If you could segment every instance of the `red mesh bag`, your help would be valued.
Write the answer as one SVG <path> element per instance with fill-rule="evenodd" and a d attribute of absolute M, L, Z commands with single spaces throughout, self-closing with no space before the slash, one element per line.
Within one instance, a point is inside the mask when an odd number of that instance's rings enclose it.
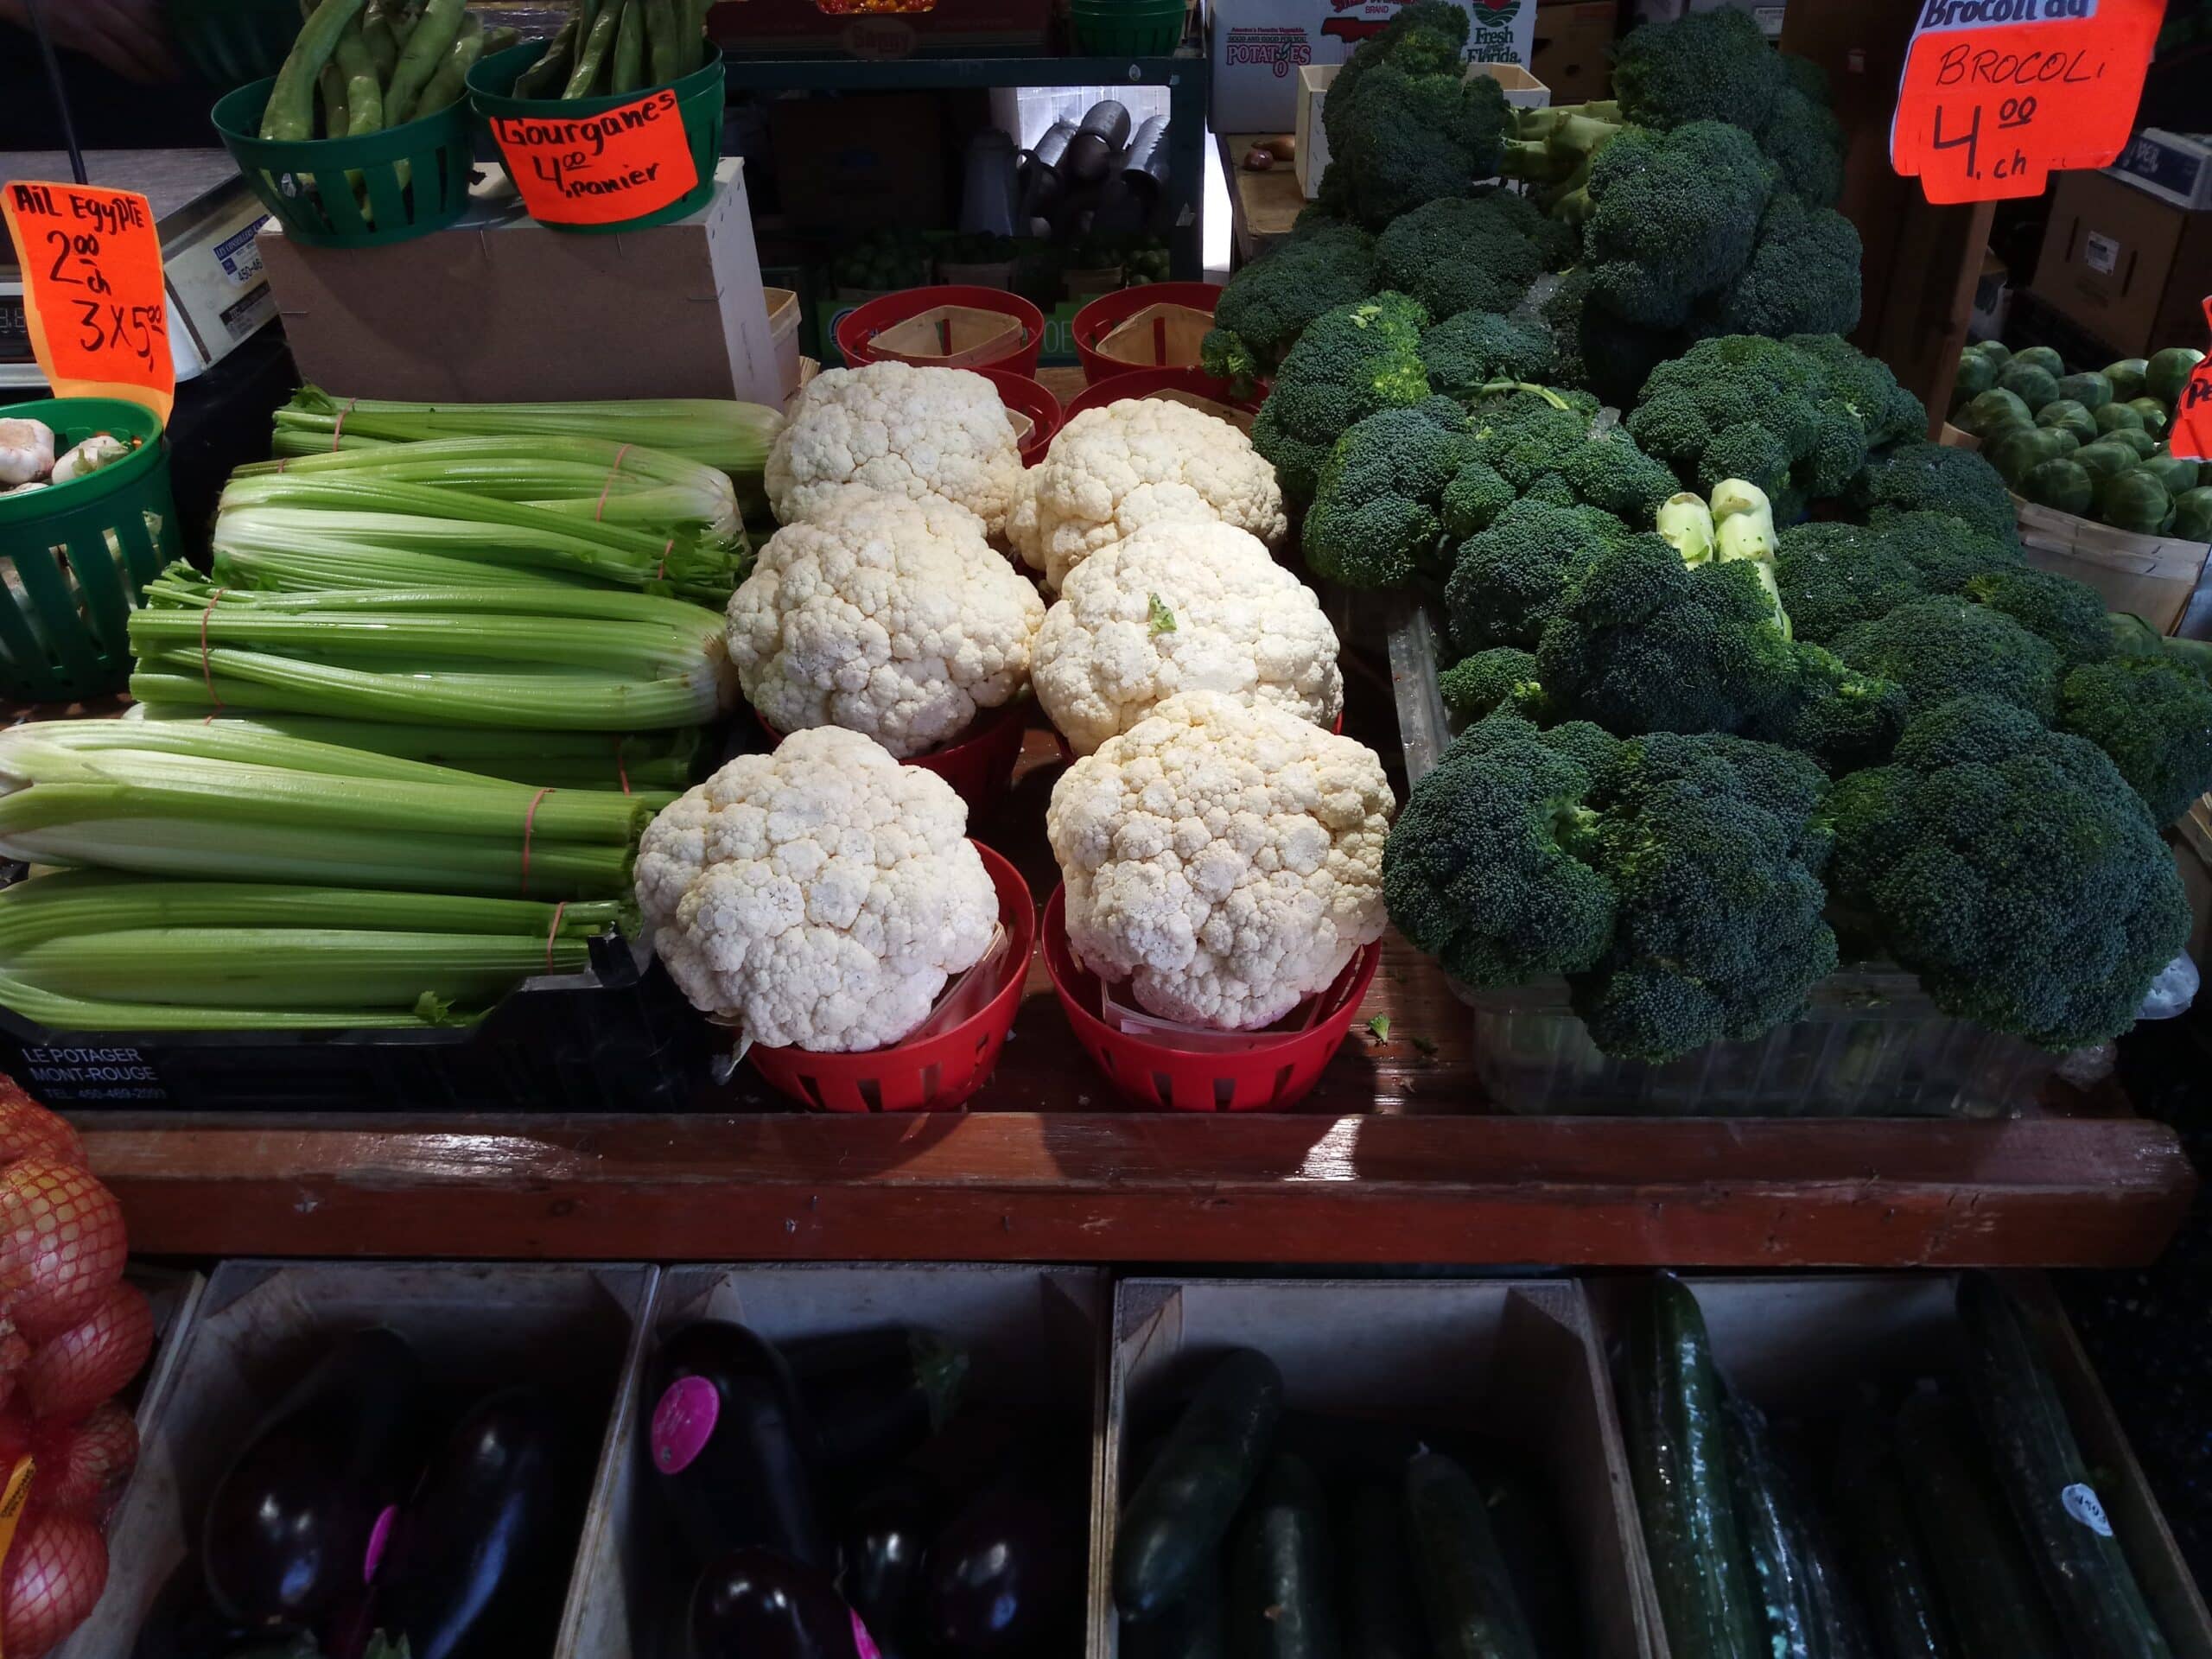
<path fill-rule="evenodd" d="M 48 1420 L 35 1424 L 30 1441 L 37 1469 L 30 1499 L 32 1508 L 60 1510 L 98 1522 L 103 1521 L 107 1499 L 117 1491 L 136 1462 L 139 1443 L 135 1421 L 119 1404 L 109 1401 L 79 1421 Z"/>
<path fill-rule="evenodd" d="M 26 1514 L 8 1552 L 0 1583 L 0 1644 L 9 1659 L 41 1659 L 88 1617 L 104 1587 L 108 1570 L 107 1551 L 99 1529 L 87 1519 L 54 1510 Z"/>
<path fill-rule="evenodd" d="M 0 1299 L 5 1299 L 17 1330 L 35 1346 L 82 1322 L 123 1273 L 127 1249 L 124 1217 L 118 1200 L 86 1170 L 44 1157 L 27 1157 L 0 1171 Z"/>
<path fill-rule="evenodd" d="M 0 1166 L 32 1155 L 81 1168 L 88 1162 L 80 1138 L 71 1124 L 32 1100 L 12 1080 L 0 1075 Z"/>
<path fill-rule="evenodd" d="M 153 1315 L 144 1294 L 131 1285 L 118 1282 L 104 1291 L 84 1321 L 35 1349 L 22 1376 L 27 1402 L 34 1417 L 73 1420 L 82 1416 L 125 1387 L 149 1357 L 154 1336 Z"/>

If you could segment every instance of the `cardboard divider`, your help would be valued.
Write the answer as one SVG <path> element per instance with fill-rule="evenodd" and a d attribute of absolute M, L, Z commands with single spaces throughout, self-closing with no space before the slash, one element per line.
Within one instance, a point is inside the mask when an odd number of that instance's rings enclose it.
<path fill-rule="evenodd" d="M 922 366 L 971 367 L 1001 361 L 1019 343 L 1023 328 L 1019 320 L 1005 313 L 954 304 L 934 306 L 876 334 L 871 343 L 877 353 Z"/>
<path fill-rule="evenodd" d="M 1100 1268 L 1007 1264 L 890 1265 L 797 1263 L 750 1267 L 673 1267 L 662 1272 L 640 1345 L 620 1391 L 555 1655 L 556 1659 L 662 1659 L 669 1612 L 689 1590 L 671 1566 L 677 1554 L 643 1448 L 639 1423 L 654 1408 L 640 1393 L 657 1339 L 696 1319 L 731 1319 L 777 1343 L 901 1325 L 928 1327 L 964 1345 L 972 1356 L 965 1396 L 979 1405 L 1065 1409 L 1088 1430 L 1091 1492 L 1096 1491 L 1103 1430 L 1108 1279 Z"/>
<path fill-rule="evenodd" d="M 2202 580 L 2212 544 L 2172 537 L 2130 532 L 2024 499 L 2014 495 L 2020 538 L 2030 565 L 2084 582 L 2099 591 L 2108 610 L 2139 614 L 2161 634 L 2174 632 Z"/>
<path fill-rule="evenodd" d="M 1212 325 L 1211 314 L 1179 303 L 1149 304 L 1124 321 L 1101 339 L 1094 348 L 1099 354 L 1139 366 L 1187 366 L 1198 363 L 1200 343 Z"/>
<path fill-rule="evenodd" d="M 1089 1659 L 1118 1659 L 1119 1635 L 1110 1586 L 1116 1519 L 1135 1484 L 1132 1450 L 1143 1428 L 1166 1421 L 1205 1358 L 1238 1346 L 1265 1352 L 1282 1371 L 1287 1410 L 1473 1431 L 1523 1449 L 1546 1478 L 1570 1559 L 1588 1659 L 1659 1659 L 1653 1595 L 1610 1388 L 1581 1287 L 1573 1281 L 1259 1281 L 1131 1279 L 1116 1290 L 1109 1418 L 1094 1518 Z"/>

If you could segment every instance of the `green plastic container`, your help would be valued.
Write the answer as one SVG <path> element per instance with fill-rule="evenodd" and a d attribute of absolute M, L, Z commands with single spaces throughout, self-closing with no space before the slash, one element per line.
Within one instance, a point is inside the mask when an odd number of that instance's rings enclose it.
<path fill-rule="evenodd" d="M 238 88 L 219 100 L 213 110 L 213 123 L 251 188 L 290 236 L 305 245 L 354 247 L 397 243 L 453 224 L 466 209 L 472 168 L 472 116 L 466 101 L 387 130 L 359 137 L 294 141 L 264 141 L 257 136 L 274 81 L 273 76 Z M 368 199 L 365 214 L 353 187 L 357 177 Z"/>
<path fill-rule="evenodd" d="M 210 85 L 226 91 L 276 74 L 301 26 L 302 16 L 296 0 L 168 0 L 169 26 L 182 54 L 194 72 Z"/>
<path fill-rule="evenodd" d="M 45 490 L 0 495 L 0 690 L 11 698 L 71 701 L 111 693 L 125 685 L 130 666 L 126 624 L 147 583 L 181 551 L 169 472 L 168 444 L 153 412 L 133 403 L 102 397 L 34 401 L 0 409 L 0 418 L 36 418 L 55 430 L 57 452 L 101 432 L 141 442 L 136 452 L 85 478 Z"/>
<path fill-rule="evenodd" d="M 1185 29 L 1185 7 L 1181 0 L 1135 0 L 1129 3 L 1116 3 L 1114 0 L 1073 0 L 1069 16 L 1075 45 L 1084 54 L 1113 56 L 1159 56 L 1171 54 L 1180 44 Z"/>
<path fill-rule="evenodd" d="M 593 224 L 571 224 L 544 220 L 550 228 L 579 233 L 609 233 L 673 222 L 697 211 L 711 198 L 716 166 L 721 156 L 726 89 L 725 67 L 720 48 L 709 45 L 708 60 L 701 68 L 668 85 L 673 87 L 699 179 L 692 190 L 658 211 L 622 220 Z M 516 99 L 510 94 L 516 80 L 543 53 L 544 42 L 526 42 L 480 60 L 470 71 L 467 80 L 475 111 L 488 124 L 497 118 L 552 120 L 587 118 L 636 101 L 658 87 L 645 87 L 620 93 L 574 99 Z"/>

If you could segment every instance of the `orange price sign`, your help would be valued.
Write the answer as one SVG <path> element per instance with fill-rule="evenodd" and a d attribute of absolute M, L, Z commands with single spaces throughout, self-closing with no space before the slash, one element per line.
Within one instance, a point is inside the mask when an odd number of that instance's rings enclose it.
<path fill-rule="evenodd" d="M 2196 363 L 2177 402 L 2173 423 L 2169 436 L 2169 453 L 2177 458 L 2202 461 L 2212 461 L 2212 355 L 2207 355 Z M 2212 328 L 2212 296 L 2203 302 L 2208 327 Z"/>
<path fill-rule="evenodd" d="M 127 399 L 154 408 L 165 425 L 173 407 L 175 382 L 160 240 L 149 202 L 143 194 L 104 187 L 18 181 L 0 188 L 0 207 L 22 274 L 26 321 L 35 359 L 56 397 L 97 396 Z"/>
<path fill-rule="evenodd" d="M 492 125 L 508 170 L 532 218 L 555 224 L 606 224 L 645 215 L 668 206 L 698 185 L 698 173 L 673 90 L 663 88 L 594 116 L 568 119 L 493 118 Z"/>
<path fill-rule="evenodd" d="M 1930 203 L 1949 204 L 2041 194 L 2052 170 L 2102 168 L 2116 159 L 2129 137 L 2163 10 L 2163 0 L 1923 0 L 1904 66 L 1891 135 L 1892 166 L 1900 175 L 1918 176 Z"/>

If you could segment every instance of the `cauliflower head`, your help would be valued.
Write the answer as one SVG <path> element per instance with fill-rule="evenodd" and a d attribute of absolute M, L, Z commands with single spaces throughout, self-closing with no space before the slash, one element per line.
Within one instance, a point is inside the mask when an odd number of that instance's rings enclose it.
<path fill-rule="evenodd" d="M 1032 583 L 987 543 L 981 521 L 962 506 L 933 496 L 915 499 L 846 489 L 832 498 L 820 518 L 788 524 L 770 538 L 727 607 L 727 641 L 743 691 L 763 718 L 783 733 L 833 725 L 868 735 L 897 757 L 921 753 L 959 734 L 982 710 L 1008 702 L 1028 681 L 1033 646 L 1046 610 Z"/>
<path fill-rule="evenodd" d="M 1042 572 L 1055 592 L 1084 559 L 1147 524 L 1166 520 L 1217 520 L 1247 531 L 1271 546 L 1281 542 L 1288 525 L 1274 469 L 1236 426 L 1186 404 L 1160 398 L 1130 398 L 1079 413 L 1055 435 L 1043 461 L 1023 475 L 1007 527 L 1007 537 L 1027 564 Z"/>
<path fill-rule="evenodd" d="M 1088 557 L 1071 573 L 1038 638 L 1033 671 L 1038 700 L 1077 754 L 1089 755 L 1108 739 L 1135 726 L 1160 701 L 1185 691 L 1211 690 L 1268 703 L 1325 728 L 1342 710 L 1343 683 L 1337 661 L 1338 639 L 1312 591 L 1248 532 L 1225 524 L 1197 520 L 1150 524 Z"/>
<path fill-rule="evenodd" d="M 635 887 L 658 953 L 690 1002 L 767 1046 L 853 1052 L 899 1042 L 923 1021 L 950 976 L 975 964 L 988 948 L 1000 912 L 995 886 L 966 832 L 965 804 L 939 776 L 899 762 L 868 738 L 828 726 L 792 734 L 772 753 L 741 755 L 662 810 L 642 836 Z"/>
<path fill-rule="evenodd" d="M 1075 956 L 1102 978 L 1129 981 L 1138 1004 L 1159 1016 L 1226 1030 L 1262 1027 L 1331 983 L 1360 948 L 1380 937 L 1384 926 L 1382 861 L 1395 801 L 1380 760 L 1371 750 L 1272 706 L 1249 704 L 1221 692 L 1197 691 L 1172 698 L 1063 774 L 1048 806 L 1047 833 L 1065 882 L 1065 924 Z"/>
<path fill-rule="evenodd" d="M 990 536 L 1001 535 L 1023 471 L 1014 432 L 995 386 L 985 377 L 963 371 L 887 361 L 822 372 L 804 388 L 767 454 L 763 480 L 774 516 L 784 525 L 811 516 L 834 496 L 839 486 L 855 482 L 883 493 L 917 499 L 933 494 L 957 502 L 982 518 Z"/>

